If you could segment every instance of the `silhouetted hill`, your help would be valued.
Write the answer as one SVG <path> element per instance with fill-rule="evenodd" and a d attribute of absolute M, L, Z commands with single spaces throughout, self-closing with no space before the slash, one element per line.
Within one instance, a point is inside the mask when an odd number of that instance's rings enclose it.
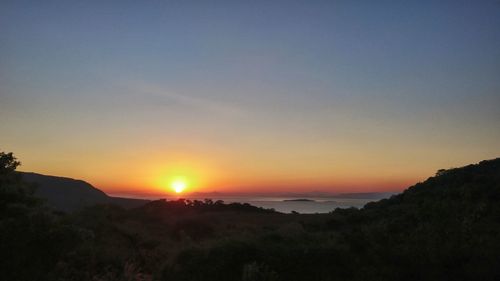
<path fill-rule="evenodd" d="M 380 265 L 379 273 L 388 269 L 398 280 L 500 280 L 500 244 L 498 239 L 500 232 L 500 158 L 482 161 L 478 164 L 445 170 L 440 170 L 432 177 L 407 189 L 403 193 L 375 202 L 368 203 L 361 210 L 349 209 L 337 209 L 327 221 L 327 229 L 341 233 L 350 244 L 353 250 L 361 255 L 361 264 L 368 264 L 372 262 L 367 256 L 371 256 L 384 261 Z"/>
<path fill-rule="evenodd" d="M 35 173 L 23 172 L 19 172 L 25 182 L 31 183 L 35 184 L 35 196 L 39 197 L 46 200 L 48 204 L 60 210 L 67 211 L 72 211 L 97 204 L 115 204 L 124 207 L 137 207 L 150 201 L 147 200 L 133 199 L 114 197 L 110 197 L 102 191 L 94 187 L 90 184 L 84 181 L 64 177 L 50 176 Z"/>
<path fill-rule="evenodd" d="M 403 192 L 386 199 L 375 202 L 368 203 L 363 210 L 370 211 L 377 211 L 395 214 L 394 208 L 400 209 L 406 212 L 424 212 L 428 215 L 434 216 L 447 214 L 454 217 L 460 215 L 464 216 L 478 212 L 484 212 L 486 207 L 496 206 L 500 199 L 500 158 L 482 161 L 480 163 L 466 166 L 461 168 L 443 169 L 438 171 L 435 176 L 429 178 L 423 182 L 410 187 Z"/>

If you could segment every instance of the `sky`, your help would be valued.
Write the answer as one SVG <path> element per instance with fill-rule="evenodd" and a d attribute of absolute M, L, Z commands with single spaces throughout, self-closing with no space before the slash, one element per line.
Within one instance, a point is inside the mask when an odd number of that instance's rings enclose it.
<path fill-rule="evenodd" d="M 22 161 L 21 170 L 82 179 L 111 194 L 131 194 L 170 193 L 172 181 L 185 181 L 190 192 L 303 192 L 312 191 L 347 192 L 399 191 L 434 174 L 437 169 L 456 167 L 500 156 L 500 1 L 292 1 L 17 1 L 2 0 L 0 7 L 0 150 L 12 152 Z"/>

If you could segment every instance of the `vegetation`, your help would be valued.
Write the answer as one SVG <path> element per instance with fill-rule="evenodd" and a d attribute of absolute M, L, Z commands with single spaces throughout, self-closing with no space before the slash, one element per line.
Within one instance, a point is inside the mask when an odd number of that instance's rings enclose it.
<path fill-rule="evenodd" d="M 328 214 L 283 214 L 245 204 L 225 204 L 221 201 L 158 200 L 138 208 L 126 209 L 112 205 L 98 205 L 68 214 L 52 210 L 32 195 L 32 187 L 22 182 L 15 170 L 19 162 L 10 154 L 0 153 L 0 269 L 3 280 L 240 280 L 248 281 L 265 280 L 500 280 L 500 158 L 456 169 L 440 170 L 437 175 L 390 198 L 368 204 L 362 209 L 337 209 Z"/>

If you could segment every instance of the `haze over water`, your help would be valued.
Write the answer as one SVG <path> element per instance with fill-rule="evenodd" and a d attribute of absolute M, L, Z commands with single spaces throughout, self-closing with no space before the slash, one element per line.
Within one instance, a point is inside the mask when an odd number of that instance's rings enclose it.
<path fill-rule="evenodd" d="M 279 212 L 290 213 L 293 211 L 306 214 L 309 213 L 328 213 L 337 208 L 348 208 L 352 207 L 359 208 L 363 207 L 366 203 L 381 200 L 379 199 L 387 198 L 396 193 L 373 193 L 369 194 L 352 194 L 336 196 L 332 195 L 315 196 L 311 194 L 293 194 L 283 195 L 270 194 L 266 196 L 265 194 L 256 195 L 246 194 L 210 194 L 200 195 L 202 194 L 181 195 L 169 197 L 156 196 L 152 195 L 139 197 L 143 199 L 153 200 L 166 199 L 167 201 L 180 199 L 205 201 L 210 200 L 214 201 L 221 200 L 225 203 L 247 203 L 251 205 L 268 209 L 274 209 Z M 113 194 L 116 196 L 127 198 L 139 198 L 135 195 L 125 194 Z"/>
<path fill-rule="evenodd" d="M 369 202 L 378 200 L 376 199 L 363 199 L 341 198 L 332 197 L 330 198 L 306 198 L 312 201 L 292 201 L 300 198 L 293 198 L 287 197 L 283 198 L 269 197 L 228 197 L 226 198 L 214 198 L 214 200 L 222 200 L 226 203 L 231 203 L 235 202 L 240 203 L 248 203 L 255 206 L 270 209 L 274 209 L 279 212 L 288 213 L 294 211 L 305 214 L 310 213 L 327 213 L 332 211 L 337 208 L 346 208 L 353 207 L 360 208 Z"/>

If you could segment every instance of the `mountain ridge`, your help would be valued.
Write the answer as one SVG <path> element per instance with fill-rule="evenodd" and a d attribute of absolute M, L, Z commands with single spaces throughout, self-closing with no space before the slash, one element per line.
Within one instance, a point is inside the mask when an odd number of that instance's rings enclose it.
<path fill-rule="evenodd" d="M 32 184 L 35 188 L 34 192 L 35 196 L 45 199 L 49 205 L 59 210 L 71 212 L 82 208 L 98 204 L 112 204 L 127 208 L 137 207 L 149 202 L 149 200 L 130 198 L 113 197 L 106 194 L 106 193 L 83 180 L 66 177 L 47 175 L 31 172 L 17 172 L 25 182 Z"/>

